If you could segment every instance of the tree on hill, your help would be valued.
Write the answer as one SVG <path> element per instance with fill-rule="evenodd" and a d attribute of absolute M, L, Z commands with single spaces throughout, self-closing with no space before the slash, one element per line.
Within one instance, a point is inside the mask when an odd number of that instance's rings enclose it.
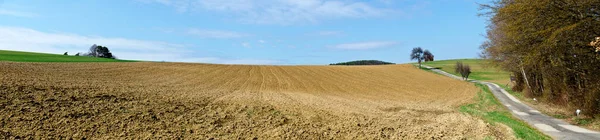
<path fill-rule="evenodd" d="M 376 60 L 358 60 L 356 61 L 345 62 L 330 64 L 331 65 L 382 65 L 395 64 L 393 63 L 387 62 Z"/>
<path fill-rule="evenodd" d="M 68 52 L 66 52 L 62 55 L 66 55 L 64 56 L 68 55 Z"/>
<path fill-rule="evenodd" d="M 91 46 L 88 53 L 87 52 L 86 56 L 98 57 L 103 58 L 107 58 L 114 59 L 116 58 L 110 51 L 107 47 L 103 46 L 100 46 L 95 44 Z"/>
<path fill-rule="evenodd" d="M 423 53 L 424 59 L 425 62 L 432 61 L 434 61 L 434 56 L 429 50 L 425 50 Z"/>
<path fill-rule="evenodd" d="M 410 58 L 412 60 L 417 60 L 419 64 L 419 67 L 421 67 L 421 63 L 423 59 L 423 49 L 419 47 L 416 47 L 415 49 L 414 47 L 411 53 Z"/>
<path fill-rule="evenodd" d="M 416 47 L 415 49 L 414 47 L 410 55 L 411 60 L 417 60 L 419 64 L 419 68 L 421 68 L 421 65 L 423 61 L 427 62 L 428 61 L 434 61 L 434 55 L 428 50 L 424 50 L 420 47 Z"/>

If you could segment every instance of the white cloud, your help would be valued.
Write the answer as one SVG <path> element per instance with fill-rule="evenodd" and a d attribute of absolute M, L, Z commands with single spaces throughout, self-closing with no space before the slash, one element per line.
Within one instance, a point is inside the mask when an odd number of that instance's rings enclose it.
<path fill-rule="evenodd" d="M 226 59 L 215 57 L 200 57 L 196 56 L 192 46 L 156 41 L 151 41 L 131 39 L 121 38 L 112 38 L 92 36 L 86 36 L 64 33 L 54 33 L 44 32 L 27 28 L 0 26 L 0 49 L 5 50 L 12 50 L 61 54 L 68 51 L 70 55 L 80 52 L 85 52 L 93 43 L 100 45 L 106 46 L 110 48 L 111 52 L 121 59 L 138 60 L 159 61 L 182 62 L 226 63 L 229 64 L 270 64 L 277 63 L 280 61 L 271 60 L 249 59 Z"/>
<path fill-rule="evenodd" d="M 187 51 L 183 45 L 162 42 L 137 40 L 117 38 L 93 37 L 62 33 L 48 33 L 26 28 L 14 27 L 6 27 L 0 26 L 0 44 L 2 49 L 39 52 L 60 53 L 67 51 L 72 53 L 86 51 L 88 47 L 95 43 L 101 45 L 108 46 L 119 58 L 128 59 L 158 60 L 156 58 L 166 59 L 177 56 L 177 54 Z"/>
<path fill-rule="evenodd" d="M 258 40 L 259 43 L 266 43 L 266 41 L 262 40 Z"/>
<path fill-rule="evenodd" d="M 194 29 L 188 29 L 186 33 L 192 35 L 204 38 L 215 38 L 220 39 L 235 38 L 239 38 L 249 36 L 249 35 L 242 33 L 229 31 L 215 30 L 198 29 L 192 28 Z"/>
<path fill-rule="evenodd" d="M 242 46 L 247 48 L 251 47 L 250 44 L 251 43 L 245 42 L 241 44 Z"/>
<path fill-rule="evenodd" d="M 32 13 L 24 12 L 11 10 L 1 9 L 0 10 L 0 15 L 12 16 L 17 17 L 25 17 L 27 18 L 36 17 L 39 15 Z"/>
<path fill-rule="evenodd" d="M 354 43 L 340 44 L 332 46 L 332 48 L 347 50 L 366 50 L 378 48 L 387 47 L 392 46 L 398 44 L 397 42 L 387 41 L 374 41 L 370 42 L 360 42 Z"/>
<path fill-rule="evenodd" d="M 396 12 L 396 10 L 376 7 L 368 3 L 362 2 L 357 2 L 341 0 L 260 0 L 262 1 L 254 0 L 141 0 L 145 2 L 153 2 L 173 7 L 180 12 L 195 12 L 210 11 L 231 14 L 240 21 L 245 23 L 262 24 L 280 24 L 287 25 L 292 24 L 317 23 L 322 20 L 336 18 L 360 18 L 377 17 Z"/>

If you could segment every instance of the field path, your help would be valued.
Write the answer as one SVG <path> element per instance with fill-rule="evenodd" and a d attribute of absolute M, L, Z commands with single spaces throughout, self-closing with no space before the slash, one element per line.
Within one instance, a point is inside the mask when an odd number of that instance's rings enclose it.
<path fill-rule="evenodd" d="M 469 79 L 470 82 L 480 83 L 485 85 L 489 87 L 495 97 L 505 106 L 509 109 L 514 116 L 526 122 L 530 125 L 535 127 L 542 132 L 556 139 L 567 140 L 585 140 L 600 139 L 600 133 L 598 132 L 572 125 L 562 120 L 553 118 L 538 111 L 524 104 L 516 98 L 500 87 L 496 84 L 492 83 Z M 428 66 L 422 66 L 440 74 L 456 79 L 461 80 L 461 77 L 454 75 L 448 73 L 438 69 Z"/>

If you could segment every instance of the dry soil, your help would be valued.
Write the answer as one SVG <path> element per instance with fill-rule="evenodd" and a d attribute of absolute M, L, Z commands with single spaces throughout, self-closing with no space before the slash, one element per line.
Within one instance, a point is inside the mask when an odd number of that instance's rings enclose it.
<path fill-rule="evenodd" d="M 470 139 L 482 139 L 489 136 L 502 139 L 511 137 L 505 128 L 488 124 L 481 120 L 457 111 L 458 106 L 470 102 L 479 90 L 472 84 L 429 73 L 407 65 L 365 66 L 261 66 L 142 62 L 128 63 L 34 63 L 0 62 L 0 138 L 44 138 L 57 139 L 61 138 L 114 139 L 128 138 L 143 139 L 173 139 L 177 138 L 194 139 L 283 139 Z"/>

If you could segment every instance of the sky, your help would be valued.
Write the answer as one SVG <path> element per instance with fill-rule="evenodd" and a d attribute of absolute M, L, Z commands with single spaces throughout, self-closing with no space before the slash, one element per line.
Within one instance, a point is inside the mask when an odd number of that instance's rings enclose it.
<path fill-rule="evenodd" d="M 84 0 L 80 1 L 64 0 L 0 0 L 0 50 L 13 50 L 62 54 L 67 51 L 70 55 L 80 52 L 85 53 L 92 44 L 107 46 L 118 59 L 137 60 L 231 64 L 308 65 L 319 65 L 356 60 L 379 60 L 397 63 L 413 62 L 409 59 L 410 52 L 415 46 L 432 51 L 436 60 L 466 58 L 477 58 L 480 51 L 479 46 L 485 39 L 486 18 L 477 16 L 479 12 L 477 3 L 488 3 L 483 0 Z"/>

